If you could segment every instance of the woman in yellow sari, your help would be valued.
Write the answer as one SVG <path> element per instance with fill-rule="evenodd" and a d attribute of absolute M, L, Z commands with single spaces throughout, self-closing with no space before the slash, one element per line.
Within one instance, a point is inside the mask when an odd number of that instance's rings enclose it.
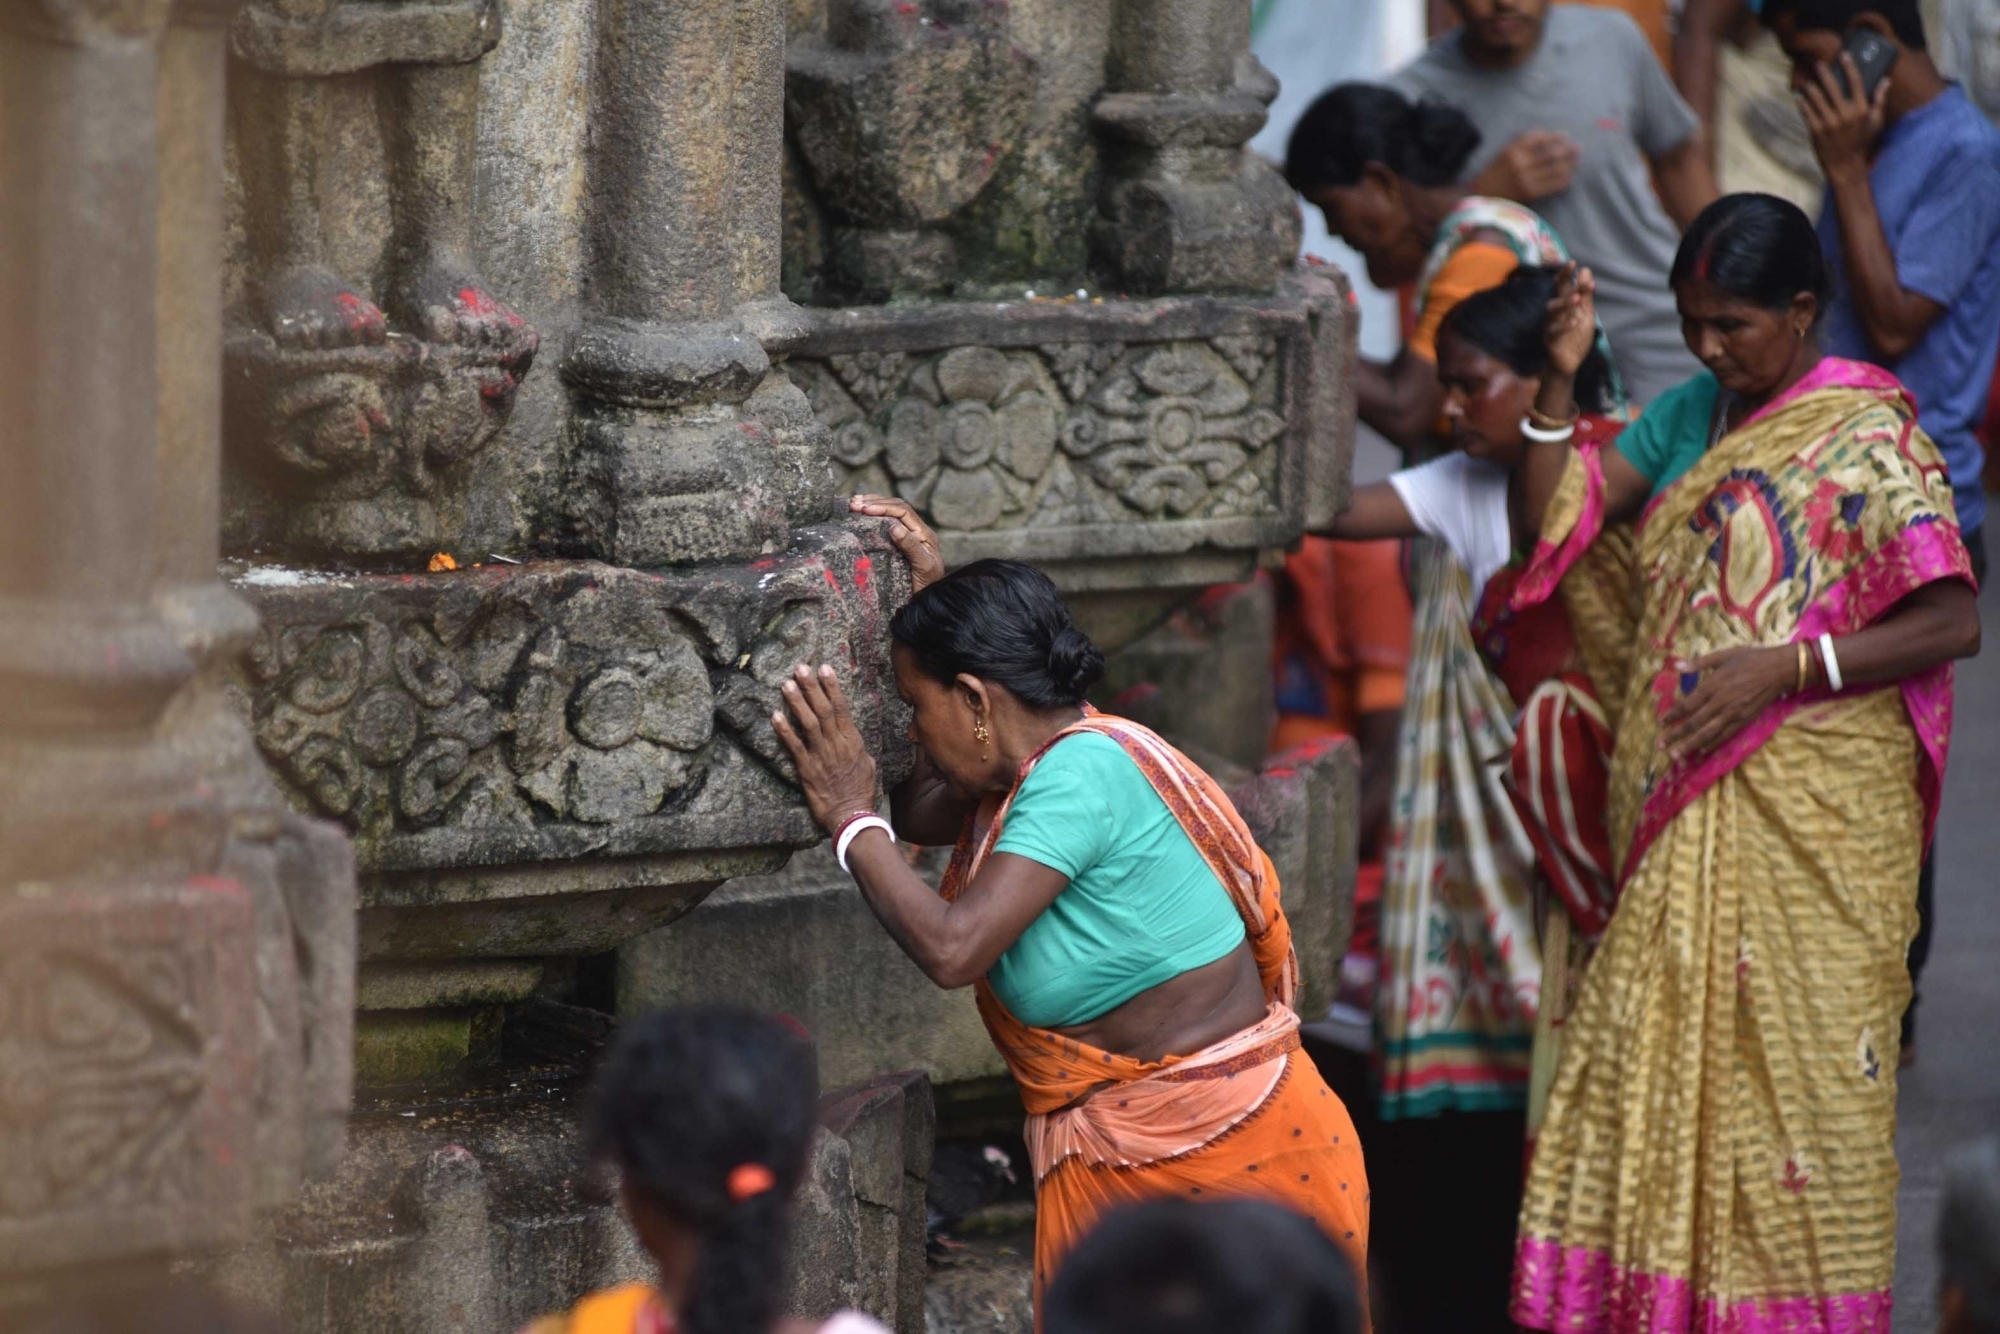
<path fill-rule="evenodd" d="M 1608 817 L 1621 897 L 1570 1016 L 1522 1212 L 1512 1314 L 1526 1328 L 1654 1334 L 1693 1330 L 1753 1334 L 1888 1334 L 1895 1231 L 1894 1113 L 1898 1019 L 1910 993 L 1904 952 L 1916 925 L 1915 887 L 1944 769 L 1951 705 L 1950 660 L 1977 651 L 1978 615 L 1944 468 L 1897 381 L 1877 368 L 1820 356 L 1813 337 L 1828 281 L 1810 223 L 1796 207 L 1766 195 L 1722 198 L 1689 228 L 1672 272 L 1687 343 L 1709 370 L 1658 400 L 1609 447 L 1572 447 L 1564 369 L 1588 347 L 1591 281 L 1582 273 L 1550 309 L 1560 351 L 1536 405 L 1528 492 L 1542 535 L 1516 605 L 1549 596 L 1609 523 L 1637 516 L 1638 620 L 1577 621 L 1619 678 L 1598 687 L 1616 728 Z M 1596 560 L 1570 577 L 1603 578 Z"/>
<path fill-rule="evenodd" d="M 855 508 L 894 519 L 891 537 L 910 560 L 917 592 L 891 623 L 897 691 L 912 708 L 917 771 L 891 794 L 895 834 L 926 845 L 957 844 L 940 893 L 934 892 L 898 854 L 890 824 L 874 814 L 876 772 L 831 667 L 798 667 L 773 726 L 792 752 L 809 806 L 877 917 L 912 959 L 941 987 L 975 986 L 980 1011 L 1029 1111 L 1025 1134 L 1036 1184 L 1036 1300 L 1072 1247 L 1110 1209 L 1147 1198 L 1263 1197 L 1310 1216 L 1364 1273 L 1369 1191 L 1353 1124 L 1300 1047 L 1296 963 L 1276 875 L 1226 796 L 1206 774 L 1144 727 L 1091 711 L 1082 698 L 1103 664 L 1044 574 L 1014 561 L 979 561 L 945 576 L 932 534 L 904 502 L 858 496 Z"/>

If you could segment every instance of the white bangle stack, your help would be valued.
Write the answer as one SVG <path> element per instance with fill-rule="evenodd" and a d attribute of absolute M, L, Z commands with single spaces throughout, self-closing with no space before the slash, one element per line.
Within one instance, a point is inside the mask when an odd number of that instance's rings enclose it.
<path fill-rule="evenodd" d="M 851 844 L 860 833 L 869 828 L 878 828 L 890 835 L 893 843 L 894 833 L 890 823 L 879 815 L 869 814 L 849 821 L 840 831 L 836 844 L 836 858 L 843 872 L 852 874 L 847 858 Z"/>
<path fill-rule="evenodd" d="M 1828 687 L 1835 693 L 1844 689 L 1844 682 L 1833 644 L 1833 638 L 1830 633 L 1823 633 L 1818 636 L 1818 645 L 1823 669 Z"/>
<path fill-rule="evenodd" d="M 1524 438 L 1533 442 L 1554 444 L 1567 442 L 1573 438 L 1576 427 L 1573 421 L 1553 430 L 1543 428 L 1536 425 L 1532 418 L 1524 416 L 1520 424 L 1520 430 Z"/>

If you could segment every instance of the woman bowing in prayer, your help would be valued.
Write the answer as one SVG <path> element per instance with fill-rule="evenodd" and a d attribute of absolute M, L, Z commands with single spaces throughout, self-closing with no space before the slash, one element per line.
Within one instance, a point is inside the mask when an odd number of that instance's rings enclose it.
<path fill-rule="evenodd" d="M 1092 711 L 1082 700 L 1104 665 L 1046 576 L 1026 564 L 986 559 L 944 575 L 934 535 L 903 501 L 862 496 L 854 509 L 894 520 L 890 535 L 911 564 L 916 592 L 891 625 L 897 692 L 912 709 L 916 770 L 890 794 L 893 826 L 875 814 L 876 772 L 832 668 L 799 666 L 772 723 L 794 757 L 809 806 L 885 929 L 937 985 L 975 986 L 982 1019 L 1023 1093 L 1037 1202 L 1035 1283 L 1038 1303 L 1062 1258 L 1107 1210 L 1144 1198 L 1261 1196 L 1310 1215 L 1364 1272 L 1369 1188 L 1349 1114 L 1302 1051 L 1293 1001 L 1298 972 L 1275 873 L 1226 796 L 1207 775 L 1143 726 Z M 938 892 L 899 856 L 894 839 L 957 848 Z"/>
<path fill-rule="evenodd" d="M 1514 599 L 1518 608 L 1548 595 L 1612 522 L 1637 517 L 1637 620 L 1575 623 L 1624 655 L 1623 688 L 1602 700 L 1616 731 L 1607 802 L 1610 849 L 1621 882 L 1618 902 L 1571 1014 L 1523 1205 L 1512 1314 L 1526 1328 L 1664 1334 L 1701 1329 L 1887 1332 L 1896 1227 L 1895 1099 L 1898 1023 L 1910 992 L 1904 952 L 1915 929 L 1917 869 L 1936 813 L 1951 719 L 1951 660 L 1978 651 L 1978 613 L 1945 468 L 1897 380 L 1873 366 L 1820 355 L 1815 335 L 1830 281 L 1809 220 L 1797 207 L 1768 195 L 1728 195 L 1692 223 L 1671 270 L 1686 342 L 1708 369 L 1660 398 L 1610 446 L 1573 442 L 1570 374 L 1590 344 L 1590 279 L 1582 273 L 1552 303 L 1551 369 L 1542 377 L 1524 475 L 1539 542 Z"/>

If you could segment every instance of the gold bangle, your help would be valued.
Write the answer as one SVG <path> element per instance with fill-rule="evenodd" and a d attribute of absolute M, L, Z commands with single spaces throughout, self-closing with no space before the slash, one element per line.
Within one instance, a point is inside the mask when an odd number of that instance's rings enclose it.
<path fill-rule="evenodd" d="M 1809 672 L 1809 654 L 1806 643 L 1802 640 L 1797 642 L 1797 682 L 1794 693 L 1801 693 L 1807 688 Z"/>
<path fill-rule="evenodd" d="M 1557 418 L 1541 412 L 1531 404 L 1528 410 L 1528 416 L 1531 423 L 1539 429 L 1547 431 L 1558 431 L 1575 425 L 1580 418 L 1580 410 L 1572 403 L 1572 412 L 1567 418 Z"/>

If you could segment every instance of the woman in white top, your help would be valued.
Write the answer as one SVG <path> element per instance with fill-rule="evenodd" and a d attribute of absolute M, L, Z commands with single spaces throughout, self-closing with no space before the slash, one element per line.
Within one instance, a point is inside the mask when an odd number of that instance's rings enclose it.
<path fill-rule="evenodd" d="M 1437 369 L 1444 391 L 1442 421 L 1452 452 L 1362 489 L 1325 535 L 1346 539 L 1424 538 L 1443 544 L 1455 559 L 1420 561 L 1419 613 L 1400 737 L 1384 882 L 1376 1024 L 1377 1077 L 1384 1120 L 1434 1117 L 1444 1112 L 1518 1114 L 1530 1104 L 1535 1037 L 1544 989 L 1544 936 L 1533 886 L 1547 831 L 1510 791 L 1503 775 L 1520 753 L 1548 749 L 1515 746 L 1524 735 L 1553 738 L 1571 781 L 1591 767 L 1590 745 L 1573 748 L 1581 699 L 1590 695 L 1561 598 L 1516 615 L 1508 604 L 1520 568 L 1513 556 L 1532 542 L 1519 475 L 1530 414 L 1551 352 L 1545 336 L 1560 270 L 1523 266 L 1496 287 L 1469 296 L 1452 309 L 1437 334 Z M 1547 428 L 1605 434 L 1615 382 L 1600 350 L 1593 349 L 1577 370 L 1577 401 L 1591 417 Z M 1608 910 L 1608 889 L 1588 886 L 1571 912 Z M 1539 713 L 1543 686 L 1572 691 Z M 1491 1215 L 1512 1218 L 1505 1201 L 1492 1201 Z M 1567 940 L 1549 954 L 1560 970 Z M 1589 829 L 1581 817 L 1566 832 Z"/>

